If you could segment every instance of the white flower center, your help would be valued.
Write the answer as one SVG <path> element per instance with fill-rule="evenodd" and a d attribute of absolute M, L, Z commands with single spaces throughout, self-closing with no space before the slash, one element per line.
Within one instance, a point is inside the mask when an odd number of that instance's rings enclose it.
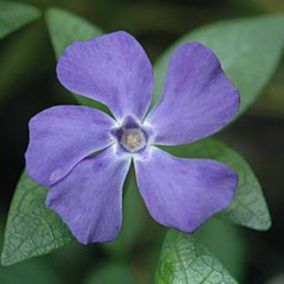
<path fill-rule="evenodd" d="M 145 135 L 141 129 L 137 128 L 131 128 L 127 129 L 124 129 L 123 132 L 120 142 L 123 147 L 128 151 L 132 153 L 137 152 L 142 149 L 146 146 L 146 140 Z"/>

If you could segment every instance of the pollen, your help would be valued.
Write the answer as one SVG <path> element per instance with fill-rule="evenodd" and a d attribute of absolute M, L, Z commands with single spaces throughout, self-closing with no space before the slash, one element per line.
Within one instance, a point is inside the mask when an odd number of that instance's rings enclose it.
<path fill-rule="evenodd" d="M 130 152 L 132 152 L 133 153 L 138 151 L 145 147 L 146 143 L 145 135 L 141 129 L 137 128 L 132 128 L 128 129 L 124 129 L 123 134 L 120 141 L 123 147 Z"/>

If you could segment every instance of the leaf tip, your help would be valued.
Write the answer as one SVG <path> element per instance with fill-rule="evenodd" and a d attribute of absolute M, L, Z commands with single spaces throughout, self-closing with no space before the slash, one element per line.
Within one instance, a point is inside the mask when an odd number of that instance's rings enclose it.
<path fill-rule="evenodd" d="M 272 225 L 272 220 L 270 214 L 267 214 L 265 222 L 263 222 L 262 226 L 254 229 L 257 229 L 255 230 L 263 231 L 267 231 L 271 229 Z"/>

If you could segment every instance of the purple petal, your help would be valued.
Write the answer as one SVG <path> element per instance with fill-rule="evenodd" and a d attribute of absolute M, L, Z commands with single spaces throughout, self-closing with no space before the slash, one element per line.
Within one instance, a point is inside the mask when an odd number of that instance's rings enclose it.
<path fill-rule="evenodd" d="M 41 184 L 48 185 L 53 184 L 62 178 L 81 160 L 90 154 L 106 147 L 112 142 L 109 132 L 114 123 L 111 117 L 98 110 L 86 107 L 78 106 L 56 106 L 43 111 L 32 118 L 29 124 L 30 134 L 30 142 L 26 154 L 26 163 L 28 174 L 36 181 Z"/>
<path fill-rule="evenodd" d="M 60 82 L 69 90 L 76 93 L 104 103 L 110 108 L 116 118 L 120 120 L 126 115 L 133 115 L 141 119 L 145 114 L 149 106 L 151 100 L 153 85 L 153 77 L 151 64 L 141 45 L 132 36 L 125 32 L 119 31 L 82 42 L 76 42 L 67 48 L 57 65 L 57 72 Z"/>
<path fill-rule="evenodd" d="M 130 160 L 119 159 L 115 156 L 112 147 L 105 150 L 96 157 L 88 158 L 82 161 L 74 167 L 67 177 L 51 187 L 48 193 L 46 202 L 47 206 L 61 216 L 79 242 L 86 244 L 97 242 L 105 242 L 113 240 L 117 235 L 120 229 L 122 221 L 122 189 L 130 164 Z"/>
<path fill-rule="evenodd" d="M 156 144 L 167 145 L 186 144 L 198 140 L 214 133 L 221 129 L 233 119 L 239 107 L 239 95 L 237 90 L 228 79 L 224 73 L 216 56 L 211 50 L 198 43 L 184 44 L 177 48 L 170 60 L 164 89 L 161 101 L 156 108 L 154 108 L 145 121 L 150 124 L 155 128 L 157 133 Z"/>
<path fill-rule="evenodd" d="M 190 233 L 194 231 L 211 216 L 227 207 L 232 199 L 237 185 L 237 177 L 233 171 L 224 164 L 212 160 L 200 159 L 184 159 L 174 157 L 160 149 L 154 148 L 148 160 L 135 160 L 135 167 L 138 185 L 140 192 L 152 217 L 158 222 L 166 226 Z"/>

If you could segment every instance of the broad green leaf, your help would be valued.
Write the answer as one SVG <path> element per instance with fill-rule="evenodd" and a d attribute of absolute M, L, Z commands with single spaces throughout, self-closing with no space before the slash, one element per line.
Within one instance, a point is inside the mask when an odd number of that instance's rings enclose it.
<path fill-rule="evenodd" d="M 3 248 L 1 261 L 3 265 L 10 265 L 23 260 L 36 256 L 43 255 L 70 242 L 73 238 L 70 232 L 57 215 L 45 207 L 45 199 L 47 192 L 46 188 L 38 185 L 29 178 L 24 172 L 17 186 L 11 205 L 7 221 Z"/>
<path fill-rule="evenodd" d="M 86 284 L 131 284 L 136 283 L 134 280 L 129 267 L 125 264 L 110 263 L 110 264 L 105 265 L 94 270 L 87 278 L 83 283 Z"/>
<path fill-rule="evenodd" d="M 141 236 L 143 228 L 145 223 L 146 218 L 146 214 L 145 208 L 137 187 L 134 170 L 131 170 L 128 175 L 127 180 L 125 186 L 123 204 L 123 222 L 121 230 L 116 240 L 110 243 L 104 244 L 104 248 L 114 255 L 118 255 L 123 258 L 127 257 L 133 247 L 137 243 L 137 239 Z"/>
<path fill-rule="evenodd" d="M 284 95 L 283 97 L 284 89 L 284 83 L 283 79 L 284 75 L 284 57 L 280 65 L 277 69 L 277 71 L 268 85 L 265 89 L 262 95 L 253 107 L 251 113 L 254 114 L 264 116 L 277 117 L 284 118 Z"/>
<path fill-rule="evenodd" d="M 36 8 L 32 6 L 24 4 L 18 3 L 4 2 L 0 2 L 0 39 L 4 38 L 7 35 L 23 26 L 28 23 L 34 20 L 40 16 L 40 11 Z"/>
<path fill-rule="evenodd" d="M 159 100 L 160 91 L 161 92 L 169 58 L 175 47 L 186 42 L 200 42 L 214 50 L 221 62 L 222 66 L 226 73 L 239 90 L 241 95 L 241 102 L 239 114 L 243 113 L 256 99 L 257 96 L 269 80 L 281 57 L 284 43 L 284 15 L 276 15 L 274 16 L 264 16 L 245 19 L 229 20 L 216 23 L 195 30 L 184 36 L 165 52 L 158 61 L 155 67 L 156 83 L 156 89 L 154 99 L 154 104 Z"/>
<path fill-rule="evenodd" d="M 38 284 L 39 279 L 41 280 L 40 284 L 62 284 L 56 272 L 52 268 L 49 264 L 51 264 L 44 258 L 39 259 L 33 259 L 8 267 L 0 266 L 0 283 L 7 284 L 21 284 L 25 283 L 34 284 Z M 4 246 L 3 245 L 4 224 L 0 223 L 0 247 Z"/>
<path fill-rule="evenodd" d="M 98 35 L 102 34 L 102 30 L 100 28 L 96 27 L 88 22 L 84 19 L 77 16 L 69 12 L 56 8 L 52 8 L 47 11 L 46 16 L 47 23 L 51 39 L 57 58 L 62 55 L 66 47 L 76 41 L 80 41 L 87 40 Z"/>
<path fill-rule="evenodd" d="M 236 282 L 229 273 L 209 250 L 198 241 L 195 237 L 186 235 L 176 231 L 170 231 L 166 237 L 163 245 L 156 275 L 156 284 L 218 284 L 236 284 Z"/>
<path fill-rule="evenodd" d="M 244 235 L 242 233 L 241 227 L 235 225 L 216 218 L 212 218 L 207 222 L 196 232 L 195 237 L 205 245 L 219 260 L 227 268 L 230 273 L 235 279 L 241 283 L 245 282 L 246 270 L 248 259 L 247 257 L 246 242 Z"/>
<path fill-rule="evenodd" d="M 176 147 L 165 147 L 167 150 L 176 155 L 191 158 L 208 158 L 220 161 L 231 167 L 238 175 L 239 181 L 237 190 L 234 198 L 229 208 L 220 213 L 218 216 L 225 219 L 244 226 L 258 230 L 267 230 L 271 225 L 270 215 L 259 182 L 247 162 L 238 154 L 230 148 L 222 143 L 212 139 L 207 139 L 193 144 Z"/>
<path fill-rule="evenodd" d="M 94 25 L 89 23 L 84 19 L 77 16 L 69 12 L 56 8 L 52 8 L 47 11 L 46 15 L 46 19 L 49 32 L 56 56 L 58 58 L 62 55 L 66 47 L 76 41 L 84 41 L 102 34 L 102 30 Z M 92 100 L 81 96 L 75 95 L 75 99 L 81 104 L 95 107 L 104 110 L 105 112 L 109 112 L 107 107 L 98 102 Z"/>

